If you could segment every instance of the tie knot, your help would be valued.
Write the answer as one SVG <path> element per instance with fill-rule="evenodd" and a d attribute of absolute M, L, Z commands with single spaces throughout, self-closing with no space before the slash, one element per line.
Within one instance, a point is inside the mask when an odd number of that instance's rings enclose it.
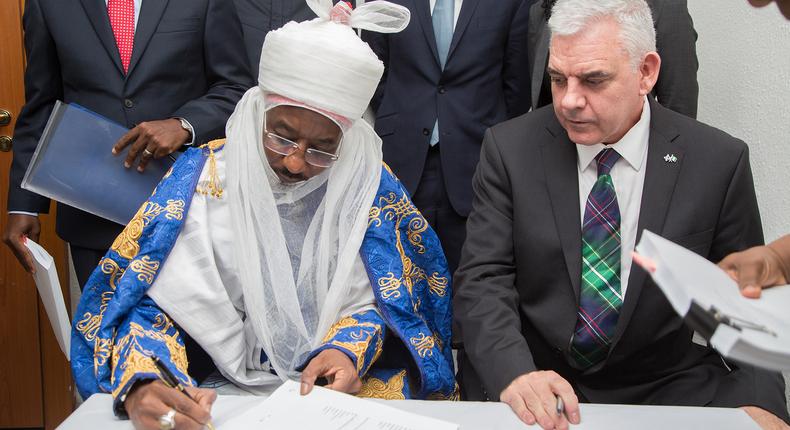
<path fill-rule="evenodd" d="M 605 148 L 598 153 L 595 158 L 598 165 L 598 176 L 609 175 L 611 170 L 614 165 L 622 156 L 615 150 L 611 148 Z"/>

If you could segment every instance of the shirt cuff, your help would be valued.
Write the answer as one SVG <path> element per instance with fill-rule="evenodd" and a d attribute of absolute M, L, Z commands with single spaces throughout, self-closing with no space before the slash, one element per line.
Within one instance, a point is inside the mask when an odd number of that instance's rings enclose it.
<path fill-rule="evenodd" d="M 195 135 L 194 128 L 190 122 L 186 119 L 182 117 L 175 117 L 175 119 L 182 121 L 182 124 L 186 124 L 187 127 L 190 134 L 191 140 L 188 142 L 183 144 L 186 146 L 193 146 L 195 141 Z"/>
<path fill-rule="evenodd" d="M 34 212 L 20 211 L 8 211 L 9 216 L 11 214 L 27 215 L 32 216 L 38 216 L 39 214 Z"/>

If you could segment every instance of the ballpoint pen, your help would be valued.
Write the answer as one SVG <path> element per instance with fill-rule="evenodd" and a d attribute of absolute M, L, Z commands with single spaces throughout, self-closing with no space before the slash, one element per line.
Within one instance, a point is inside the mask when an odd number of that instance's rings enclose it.
<path fill-rule="evenodd" d="M 155 355 L 151 355 L 150 357 L 159 371 L 161 379 L 166 385 L 179 391 L 192 401 L 197 402 L 186 390 L 185 387 L 181 384 L 177 378 L 163 362 Z M 214 430 L 216 429 L 210 421 L 205 426 L 210 430 Z"/>

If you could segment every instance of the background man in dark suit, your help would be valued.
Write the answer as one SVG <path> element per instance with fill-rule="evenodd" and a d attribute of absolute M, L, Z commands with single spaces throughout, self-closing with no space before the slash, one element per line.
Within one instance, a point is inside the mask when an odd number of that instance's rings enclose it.
<path fill-rule="evenodd" d="M 411 9 L 412 19 L 407 29 L 397 34 L 364 33 L 363 36 L 386 66 L 385 74 L 372 103 L 376 116 L 375 129 L 383 140 L 384 159 L 398 176 L 412 195 L 414 202 L 440 237 L 451 271 L 457 267 L 465 232 L 465 222 L 471 207 L 471 179 L 479 158 L 480 144 L 486 127 L 528 111 L 526 56 L 527 13 L 531 1 L 515 0 L 393 0 Z"/>
<path fill-rule="evenodd" d="M 558 0 L 550 24 L 553 33 L 549 66 L 555 104 L 491 128 L 486 134 L 474 183 L 475 197 L 460 267 L 456 273 L 454 307 L 468 361 L 460 363 L 463 384 L 476 372 L 489 399 L 507 402 L 523 421 L 547 428 L 564 428 L 579 421 L 578 402 L 743 407 L 763 426 L 788 421 L 781 375 L 749 366 L 725 362 L 714 350 L 691 341 L 693 334 L 642 270 L 632 265 L 631 252 L 641 232 L 647 228 L 714 261 L 764 241 L 746 145 L 733 137 L 660 106 L 648 96 L 658 78 L 660 63 L 649 9 L 644 0 Z M 555 394 L 564 400 L 568 419 L 555 413 Z"/>
<path fill-rule="evenodd" d="M 656 48 L 662 60 L 659 79 L 653 89 L 652 94 L 662 106 L 696 119 L 699 89 L 697 79 L 698 62 L 696 54 L 696 45 L 697 35 L 687 5 L 687 0 L 647 0 L 653 16 L 656 30 Z M 549 78 L 546 69 L 549 53 L 549 29 L 547 23 L 556 0 L 541 0 L 530 8 L 528 43 L 528 62 L 531 75 L 530 88 L 531 106 L 536 109 L 552 102 Z"/>
<path fill-rule="evenodd" d="M 223 136 L 226 121 L 243 92 L 252 85 L 243 46 L 241 27 L 232 2 L 220 0 L 27 0 L 24 21 L 27 67 L 25 77 L 26 101 L 16 125 L 8 201 L 10 215 L 4 238 L 24 266 L 30 271 L 32 258 L 22 242 L 23 235 L 38 241 L 39 223 L 36 213 L 47 213 L 50 203 L 48 199 L 20 188 L 21 181 L 56 100 L 79 104 L 133 129 L 112 148 L 119 151 L 126 145 L 131 145 L 128 157 L 117 161 L 131 167 L 140 155 L 139 170 L 152 158 L 165 156 L 185 145 L 202 143 Z M 80 286 L 84 285 L 89 275 L 121 230 L 122 226 L 59 203 L 56 223 L 58 235 L 68 242 Z M 73 166 L 82 170 L 90 166 Z"/>
<path fill-rule="evenodd" d="M 242 26 L 245 47 L 253 77 L 257 79 L 262 45 L 267 33 L 279 28 L 291 21 L 301 22 L 316 18 L 315 14 L 309 7 L 306 0 L 233 0 Z M 346 1 L 354 5 L 356 1 Z M 333 0 L 334 4 L 340 0 Z"/>

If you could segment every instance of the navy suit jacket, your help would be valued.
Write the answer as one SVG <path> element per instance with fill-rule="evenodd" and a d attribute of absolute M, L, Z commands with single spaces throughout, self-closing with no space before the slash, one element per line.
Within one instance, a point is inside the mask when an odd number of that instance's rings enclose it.
<path fill-rule="evenodd" d="M 50 203 L 48 199 L 20 188 L 20 183 L 56 100 L 80 104 L 130 128 L 144 121 L 183 117 L 194 127 L 196 145 L 223 136 L 225 124 L 237 102 L 252 82 L 245 54 L 241 28 L 233 3 L 225 0 L 143 0 L 135 33 L 134 47 L 128 73 L 124 75 L 104 0 L 27 0 L 23 19 L 28 63 L 25 75 L 26 102 L 16 124 L 8 201 L 8 210 L 47 213 Z M 59 203 L 56 229 L 60 237 L 74 245 L 106 250 L 122 226 Z M 116 142 L 107 142 L 107 152 Z M 90 166 L 73 166 L 80 170 Z"/>
<path fill-rule="evenodd" d="M 441 162 L 447 191 L 454 209 L 463 217 L 469 214 L 472 198 L 472 177 L 479 159 L 480 147 L 486 128 L 527 111 L 529 106 L 526 52 L 527 24 L 530 0 L 464 0 L 458 17 L 445 68 L 440 67 L 428 0 L 391 0 L 408 8 L 412 13 L 411 21 L 405 30 L 396 34 L 363 33 L 363 37 L 385 64 L 385 73 L 371 105 L 376 113 L 375 129 L 382 139 L 385 160 L 413 195 L 420 180 L 428 151 L 430 135 L 437 117 L 440 125 Z"/>

